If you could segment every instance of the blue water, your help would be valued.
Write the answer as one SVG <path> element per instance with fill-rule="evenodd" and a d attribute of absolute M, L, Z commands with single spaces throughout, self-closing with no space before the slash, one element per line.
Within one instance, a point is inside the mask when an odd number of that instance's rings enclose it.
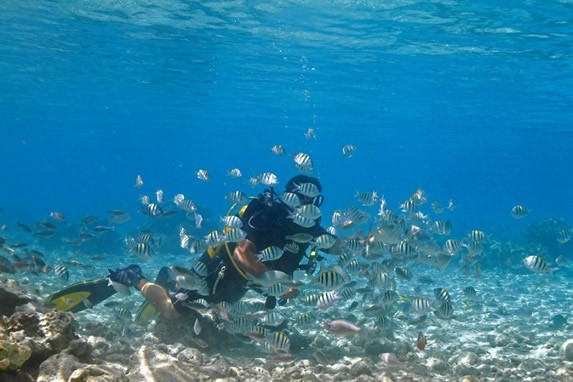
<path fill-rule="evenodd" d="M 290 154 L 300 151 L 312 154 L 317 174 L 325 185 L 326 211 L 348 207 L 357 191 L 377 190 L 395 210 L 417 187 L 423 187 L 431 201 L 454 201 L 457 210 L 450 216 L 457 236 L 478 228 L 497 238 L 520 235 L 530 223 L 554 215 L 571 223 L 571 174 L 573 131 L 573 48 L 572 5 L 564 1 L 493 2 L 441 1 L 227 1 L 7 1 L 0 3 L 0 193 L 1 221 L 12 227 L 18 220 L 29 224 L 47 217 L 50 211 L 61 211 L 73 222 L 87 215 L 105 216 L 110 208 L 121 208 L 138 217 L 138 196 L 162 188 L 169 198 L 180 192 L 219 215 L 225 213 L 228 205 L 222 195 L 237 188 L 253 194 L 245 180 L 267 170 L 277 174 L 283 185 L 295 172 L 291 157 L 273 157 L 270 146 L 280 142 Z M 509 211 L 516 204 L 524 204 L 532 213 L 523 221 L 512 220 Z M 341 147 L 349 143 L 358 146 L 357 154 L 349 159 L 341 156 Z M 194 173 L 201 167 L 213 174 L 210 183 L 199 182 Z M 226 172 L 236 166 L 245 174 L 241 180 L 228 179 Z M 146 184 L 141 192 L 133 187 L 137 173 L 142 175 Z M 318 133 L 315 141 L 306 140 L 304 134 L 311 127 Z"/>

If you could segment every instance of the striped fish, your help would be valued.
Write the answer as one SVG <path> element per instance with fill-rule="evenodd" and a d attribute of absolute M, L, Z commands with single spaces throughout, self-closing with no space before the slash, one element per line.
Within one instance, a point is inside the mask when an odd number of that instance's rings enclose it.
<path fill-rule="evenodd" d="M 463 292 L 465 297 L 471 298 L 475 297 L 477 294 L 477 292 L 474 287 L 470 286 L 468 286 L 463 288 Z"/>
<path fill-rule="evenodd" d="M 281 248 L 276 246 L 270 246 L 264 249 L 257 255 L 258 261 L 273 261 L 278 259 L 281 258 L 285 251 Z"/>
<path fill-rule="evenodd" d="M 450 296 L 448 292 L 445 288 L 435 288 L 434 291 L 434 295 L 439 302 L 442 303 L 450 302 Z"/>
<path fill-rule="evenodd" d="M 231 192 L 225 196 L 225 199 L 232 201 L 230 202 L 239 203 L 243 203 L 248 200 L 248 196 L 243 192 L 238 190 L 236 191 Z"/>
<path fill-rule="evenodd" d="M 522 205 L 515 205 L 511 210 L 511 216 L 516 219 L 521 219 L 527 217 L 529 213 L 526 207 Z"/>
<path fill-rule="evenodd" d="M 62 264 L 56 264 L 54 267 L 54 271 L 57 277 L 63 280 L 68 281 L 69 279 L 69 272 L 67 268 Z"/>
<path fill-rule="evenodd" d="M 304 327 L 309 326 L 314 323 L 315 323 L 316 320 L 314 316 L 311 312 L 307 312 L 305 313 L 301 313 L 296 316 L 295 321 L 298 326 Z"/>
<path fill-rule="evenodd" d="M 281 331 L 276 331 L 278 332 L 270 333 L 266 338 L 267 342 L 270 346 L 275 352 L 287 353 L 290 349 L 290 340 L 286 334 Z"/>
<path fill-rule="evenodd" d="M 234 228 L 239 228 L 243 227 L 243 224 L 240 218 L 236 216 L 232 215 L 227 215 L 229 216 L 225 216 L 221 217 L 220 221 L 227 227 Z"/>
<path fill-rule="evenodd" d="M 538 273 L 552 273 L 555 269 L 549 267 L 548 262 L 541 257 L 532 255 L 527 257 L 523 259 L 523 263 L 526 267 L 528 269 L 533 272 Z"/>
<path fill-rule="evenodd" d="M 309 219 L 314 220 L 318 219 L 322 214 L 319 208 L 313 204 L 307 204 L 299 206 L 295 209 L 296 213 L 304 217 Z"/>
<path fill-rule="evenodd" d="M 338 301 L 340 297 L 339 297 L 337 292 L 335 291 L 328 291 L 330 292 L 325 292 L 320 294 L 317 301 L 316 305 L 318 308 L 323 310 L 328 308 L 333 305 L 336 301 Z"/>
<path fill-rule="evenodd" d="M 265 173 L 261 173 L 258 177 L 259 182 L 264 185 L 272 187 L 276 186 L 279 182 L 278 177 L 274 174 L 270 172 L 263 172 Z"/>
<path fill-rule="evenodd" d="M 123 320 L 132 320 L 132 314 L 129 309 L 128 309 L 124 307 L 121 307 L 116 310 L 115 315 L 118 319 Z"/>
<path fill-rule="evenodd" d="M 429 300 L 425 298 L 417 297 L 415 298 L 414 298 L 410 305 L 410 309 L 414 312 L 419 314 L 423 313 L 428 312 L 431 310 L 431 304 Z"/>
<path fill-rule="evenodd" d="M 320 192 L 317 186 L 313 183 L 308 182 L 308 183 L 295 184 L 295 186 L 294 191 L 307 197 L 312 198 L 317 197 L 320 193 Z"/>
<path fill-rule="evenodd" d="M 342 147 L 342 153 L 344 157 L 349 158 L 353 156 L 357 149 L 356 146 L 355 146 L 351 144 L 348 144 Z"/>
<path fill-rule="evenodd" d="M 231 229 L 225 233 L 225 240 L 228 242 L 237 242 L 242 240 L 246 238 L 247 234 L 246 232 L 239 228 L 233 228 Z"/>
<path fill-rule="evenodd" d="M 355 197 L 358 199 L 359 203 L 363 206 L 371 206 L 375 204 L 378 200 L 379 199 L 378 195 L 376 191 L 373 191 L 369 192 L 358 192 Z"/>
<path fill-rule="evenodd" d="M 300 199 L 297 194 L 290 192 L 284 192 L 281 197 L 282 202 L 288 206 L 292 208 L 300 207 L 301 203 Z"/>
<path fill-rule="evenodd" d="M 297 213 L 288 213 L 290 214 L 286 217 L 289 219 L 299 226 L 306 228 L 308 228 L 312 227 L 317 223 L 312 219 L 308 218 Z"/>
<path fill-rule="evenodd" d="M 453 307 L 451 301 L 447 301 L 443 303 L 434 311 L 434 313 L 438 318 L 443 319 L 449 319 L 453 318 L 453 314 L 454 312 Z"/>
<path fill-rule="evenodd" d="M 319 298 L 319 295 L 317 294 L 307 294 L 303 299 L 304 304 L 310 306 L 316 306 Z"/>

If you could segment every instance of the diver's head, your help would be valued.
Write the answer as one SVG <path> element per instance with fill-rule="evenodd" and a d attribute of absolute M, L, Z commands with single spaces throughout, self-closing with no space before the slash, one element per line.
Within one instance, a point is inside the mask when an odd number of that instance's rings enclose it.
<path fill-rule="evenodd" d="M 291 192 L 297 194 L 302 204 L 313 204 L 319 207 L 323 204 L 324 198 L 320 193 L 322 193 L 322 186 L 318 178 L 313 177 L 300 174 L 302 175 L 297 175 L 291 178 L 286 185 L 285 190 L 287 192 Z M 313 196 L 305 195 L 301 190 L 301 185 L 306 184 L 304 183 L 309 183 L 315 185 L 317 190 L 318 190 L 318 194 Z"/>

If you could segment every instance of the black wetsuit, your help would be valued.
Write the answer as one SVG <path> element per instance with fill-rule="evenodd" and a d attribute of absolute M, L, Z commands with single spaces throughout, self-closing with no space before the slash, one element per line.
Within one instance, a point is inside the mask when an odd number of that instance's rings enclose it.
<path fill-rule="evenodd" d="M 299 243 L 286 239 L 286 236 L 293 235 L 297 233 L 307 233 L 317 237 L 327 232 L 320 225 L 320 219 L 316 219 L 316 223 L 313 227 L 307 228 L 301 227 L 288 218 L 289 210 L 287 206 L 273 197 L 273 192 L 269 191 L 252 200 L 240 216 L 243 223 L 242 229 L 247 233 L 247 239 L 253 242 L 258 252 L 270 246 L 276 246 L 280 248 L 288 248 L 278 260 L 263 263 L 270 269 L 282 271 L 290 275 L 297 269 L 310 244 L 306 243 Z M 201 298 L 211 303 L 217 303 L 223 301 L 232 303 L 241 299 L 248 290 L 247 280 L 236 267 L 232 259 L 235 243 L 228 243 L 227 246 L 223 244 L 207 251 L 201 256 L 200 260 L 207 265 L 208 273 L 206 280 L 210 292 L 210 296 L 201 296 L 195 291 L 189 291 L 188 301 Z"/>

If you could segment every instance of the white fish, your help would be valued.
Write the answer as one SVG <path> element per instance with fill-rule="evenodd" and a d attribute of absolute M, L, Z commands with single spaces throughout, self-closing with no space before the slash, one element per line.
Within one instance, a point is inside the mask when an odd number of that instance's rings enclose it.
<path fill-rule="evenodd" d="M 225 240 L 228 242 L 237 242 L 242 240 L 246 238 L 247 234 L 248 233 L 239 228 L 232 228 L 231 230 L 225 233 Z"/>
<path fill-rule="evenodd" d="M 257 255 L 259 261 L 273 261 L 278 259 L 284 254 L 284 250 L 282 248 L 275 246 L 271 246 L 267 247 Z"/>
<path fill-rule="evenodd" d="M 309 127 L 305 133 L 305 138 L 309 140 L 315 140 L 316 138 L 316 133 L 314 129 Z"/>
<path fill-rule="evenodd" d="M 270 270 L 263 273 L 257 277 L 252 276 L 251 281 L 256 284 L 269 288 L 276 284 L 281 283 L 288 283 L 290 280 L 290 276 L 283 272 L 276 270 Z"/>
<path fill-rule="evenodd" d="M 316 304 L 317 308 L 321 309 L 323 310 L 328 308 L 334 304 L 340 298 L 336 290 L 325 292 L 319 295 L 318 300 Z"/>
<path fill-rule="evenodd" d="M 274 154 L 278 156 L 284 155 L 285 151 L 283 146 L 279 144 L 276 144 L 272 146 L 271 150 L 273 153 Z"/>
<path fill-rule="evenodd" d="M 286 235 L 284 239 L 289 240 L 302 244 L 307 243 L 313 239 L 314 238 L 311 234 L 305 233 L 296 233 L 298 234 L 290 235 Z"/>
<path fill-rule="evenodd" d="M 243 224 L 240 218 L 236 216 L 232 215 L 226 215 L 228 216 L 224 216 L 220 219 L 223 224 L 228 227 L 233 228 L 240 228 L 244 225 Z"/>
<path fill-rule="evenodd" d="M 204 181 L 208 181 L 210 180 L 210 176 L 208 172 L 208 170 L 203 169 L 199 169 L 196 174 L 197 178 L 200 180 Z"/>
<path fill-rule="evenodd" d="M 327 249 L 331 247 L 335 244 L 336 240 L 337 239 L 333 236 L 329 234 L 324 234 L 319 236 L 314 240 L 312 241 L 312 245 L 313 245 L 320 249 Z"/>
<path fill-rule="evenodd" d="M 232 169 L 228 171 L 228 176 L 232 178 L 238 178 L 242 177 L 242 174 L 240 170 L 241 169 L 235 168 Z"/>
<path fill-rule="evenodd" d="M 295 208 L 300 206 L 301 204 L 300 199 L 297 194 L 290 192 L 284 192 L 281 197 L 282 202 L 291 208 Z"/>
<path fill-rule="evenodd" d="M 294 191 L 308 197 L 313 198 L 319 195 L 320 191 L 317 186 L 313 183 L 308 182 L 308 183 L 295 184 L 295 186 Z"/>
<path fill-rule="evenodd" d="M 306 218 L 313 220 L 315 220 L 321 217 L 321 212 L 319 208 L 313 204 L 306 204 L 295 208 L 296 213 Z"/>
<path fill-rule="evenodd" d="M 548 262 L 541 257 L 532 255 L 527 257 L 523 259 L 523 263 L 526 267 L 528 269 L 533 272 L 538 273 L 551 273 L 557 269 L 549 268 Z"/>
<path fill-rule="evenodd" d="M 291 213 L 286 217 L 289 219 L 299 226 L 307 228 L 312 227 L 317 223 L 312 219 L 308 218 L 297 213 Z"/>
<path fill-rule="evenodd" d="M 199 336 L 201 332 L 202 328 L 200 324 L 198 319 L 197 318 L 194 324 L 193 329 L 193 330 L 196 336 Z"/>
<path fill-rule="evenodd" d="M 353 335 L 360 333 L 362 330 L 361 328 L 347 321 L 343 320 L 332 320 L 323 324 L 323 327 L 332 333 L 338 335 L 346 336 Z"/>
<path fill-rule="evenodd" d="M 525 206 L 521 205 L 516 205 L 511 209 L 511 213 L 512 217 L 516 219 L 520 219 L 524 218 L 528 216 L 529 212 Z"/>
<path fill-rule="evenodd" d="M 351 144 L 346 144 L 348 145 L 343 146 L 342 151 L 343 156 L 347 158 L 349 158 L 353 156 L 357 149 L 356 146 L 355 146 Z"/>
<path fill-rule="evenodd" d="M 361 204 L 361 205 L 366 206 L 371 206 L 375 204 L 378 200 L 378 195 L 376 191 L 373 191 L 369 192 L 357 192 L 356 197 Z"/>
<path fill-rule="evenodd" d="M 231 192 L 225 196 L 225 199 L 227 199 L 235 203 L 241 203 L 245 202 L 248 198 L 248 196 L 243 192 L 238 190 L 236 191 Z"/>
<path fill-rule="evenodd" d="M 142 175 L 137 175 L 135 185 L 136 188 L 142 188 L 144 183 L 143 184 L 143 180 L 141 176 Z"/>
<path fill-rule="evenodd" d="M 313 163 L 311 158 L 310 155 L 309 155 L 305 153 L 301 152 L 296 154 L 295 154 L 293 158 L 295 163 L 295 167 L 296 167 L 298 171 L 305 173 L 309 173 L 313 171 Z"/>
<path fill-rule="evenodd" d="M 163 203 L 164 198 L 164 194 L 163 190 L 160 189 L 156 191 L 156 202 L 159 204 Z"/>
<path fill-rule="evenodd" d="M 199 213 L 194 212 L 194 217 L 195 225 L 197 229 L 201 229 L 202 227 L 203 218 L 202 215 L 198 214 Z"/>
<path fill-rule="evenodd" d="M 275 174 L 268 172 L 266 172 L 259 175 L 258 178 L 261 184 L 272 187 L 273 187 L 279 184 L 278 178 Z"/>
<path fill-rule="evenodd" d="M 223 241 L 225 237 L 219 233 L 220 232 L 216 230 L 212 230 L 206 237 L 206 241 L 208 246 L 215 246 L 219 244 Z"/>
<path fill-rule="evenodd" d="M 108 286 L 112 286 L 117 293 L 124 295 L 129 295 L 130 293 L 129 287 L 125 285 L 118 282 L 112 281 L 111 278 L 108 277 Z M 111 269 L 110 272 L 112 272 Z"/>

